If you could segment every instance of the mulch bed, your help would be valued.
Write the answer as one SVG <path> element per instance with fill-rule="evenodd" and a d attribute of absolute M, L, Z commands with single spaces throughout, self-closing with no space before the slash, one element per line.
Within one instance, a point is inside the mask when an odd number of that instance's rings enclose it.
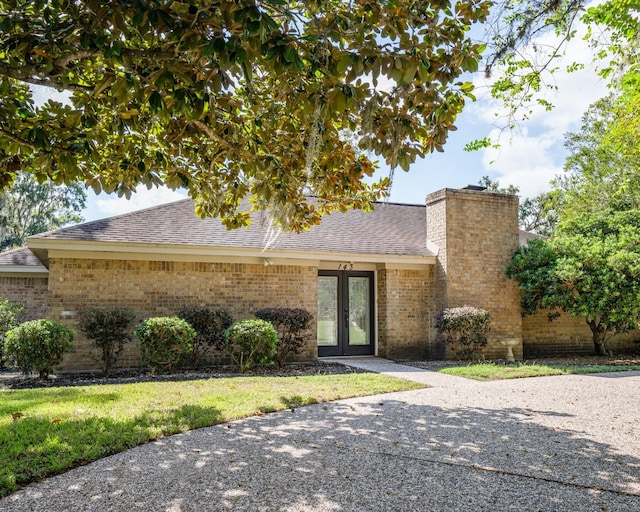
<path fill-rule="evenodd" d="M 113 370 L 109 377 L 104 377 L 100 372 L 62 372 L 45 380 L 29 377 L 13 372 L 0 371 L 0 389 L 25 389 L 51 387 L 82 386 L 100 384 L 118 384 L 144 382 L 182 381 L 203 379 L 247 376 L 281 376 L 286 377 L 362 373 L 362 370 L 336 363 L 316 362 L 318 363 L 291 363 L 282 368 L 275 366 L 258 366 L 244 373 L 239 373 L 237 367 L 224 365 L 188 370 L 166 375 L 152 375 L 149 370 L 141 369 Z"/>
<path fill-rule="evenodd" d="M 144 382 L 182 381 L 215 378 L 246 376 L 280 376 L 289 377 L 315 375 L 328 375 L 366 372 L 348 365 L 348 361 L 345 361 L 346 365 L 326 362 L 304 363 L 291 363 L 282 368 L 275 366 L 259 366 L 242 374 L 238 372 L 237 367 L 228 365 L 215 366 L 194 370 L 188 370 L 168 375 L 153 375 L 148 370 L 140 369 L 116 370 L 107 378 L 96 372 L 61 373 L 44 381 L 36 378 L 30 378 L 14 372 L 0 371 L 0 389 L 24 389 L 50 387 L 79 386 L 101 384 L 116 384 Z M 612 357 L 581 356 L 529 359 L 518 363 L 549 365 L 578 365 L 582 366 L 600 364 L 621 366 L 640 365 L 640 355 L 625 355 Z M 447 367 L 473 364 L 468 361 L 396 361 L 400 363 L 434 371 Z"/>

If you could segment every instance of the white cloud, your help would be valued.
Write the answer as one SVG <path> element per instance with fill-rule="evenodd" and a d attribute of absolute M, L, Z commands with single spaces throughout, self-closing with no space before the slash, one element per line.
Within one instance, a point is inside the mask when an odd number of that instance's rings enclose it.
<path fill-rule="evenodd" d="M 553 74 L 543 73 L 543 79 L 546 84 L 553 87 L 536 94 L 536 98 L 542 98 L 555 106 L 551 112 L 547 112 L 543 106 L 533 103 L 519 113 L 521 117 L 530 107 L 532 111 L 525 124 L 546 128 L 561 136 L 567 131 L 576 129 L 579 125 L 582 115 L 591 103 L 608 93 L 606 83 L 598 76 L 593 62 L 594 50 L 583 38 L 588 28 L 579 21 L 575 26 L 576 34 L 567 44 L 563 55 L 554 59 L 550 66 L 556 70 Z M 507 112 L 501 102 L 491 99 L 489 93 L 492 82 L 500 76 L 500 69 L 496 68 L 490 81 L 479 75 L 474 81 L 480 100 L 468 108 L 476 117 L 500 127 L 506 120 L 505 116 Z M 531 47 L 535 47 L 537 51 L 530 50 L 525 56 L 540 63 L 547 59 L 551 49 L 558 45 L 559 39 L 551 32 L 534 40 Z M 575 62 L 584 64 L 584 69 L 568 73 L 565 68 Z"/>
<path fill-rule="evenodd" d="M 103 217 L 118 215 L 186 198 L 186 193 L 183 191 L 176 191 L 163 187 L 148 189 L 143 185 L 139 185 L 130 199 L 114 195 L 110 196 L 101 196 L 96 201 L 96 205 L 99 215 Z"/>
<path fill-rule="evenodd" d="M 495 128 L 490 135 L 491 139 L 500 143 L 500 149 L 487 149 L 483 151 L 482 166 L 491 177 L 500 181 L 501 186 L 515 185 L 519 187 L 523 197 L 530 197 L 550 189 L 550 180 L 561 173 L 566 154 L 564 147 L 564 136 L 567 132 L 579 130 L 583 114 L 591 104 L 608 93 L 605 82 L 598 76 L 593 64 L 593 50 L 583 38 L 587 28 L 578 22 L 575 37 L 566 45 L 564 56 L 554 59 L 553 65 L 558 70 L 552 75 L 547 75 L 544 80 L 555 87 L 546 91 L 541 97 L 553 104 L 555 109 L 548 111 L 538 104 L 531 104 L 532 112 L 526 121 L 517 122 L 513 130 L 505 129 L 505 108 L 501 103 L 489 97 L 489 83 L 483 78 L 476 78 L 476 85 L 483 94 L 482 98 L 468 109 L 478 120 L 491 123 L 501 129 Z M 545 51 L 557 45 L 558 39 L 551 33 L 535 40 L 536 53 L 529 56 L 546 58 Z M 570 73 L 565 70 L 573 62 L 584 63 L 584 69 Z"/>
<path fill-rule="evenodd" d="M 489 149 L 484 152 L 482 162 L 484 167 L 499 181 L 501 186 L 515 185 L 520 188 L 520 192 L 523 197 L 531 197 L 550 189 L 550 182 L 554 177 L 562 172 L 561 149 L 557 147 L 560 142 L 549 132 L 538 135 L 530 135 L 527 129 L 523 129 L 518 133 L 513 135 L 510 141 L 502 144 L 500 148 L 494 149 Z"/>

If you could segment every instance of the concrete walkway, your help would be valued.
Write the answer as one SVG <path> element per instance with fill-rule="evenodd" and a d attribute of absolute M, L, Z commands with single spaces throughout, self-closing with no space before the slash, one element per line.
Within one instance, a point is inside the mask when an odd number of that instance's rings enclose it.
<path fill-rule="evenodd" d="M 444 379 L 434 373 L 379 360 L 348 360 L 348 365 L 363 365 L 431 384 L 431 388 L 316 405 L 193 431 L 144 445 L 41 482 L 0 501 L 2 512 L 27 511 L 293 511 L 316 512 L 368 511 L 557 511 L 640 512 L 640 372 L 550 377 L 481 383 L 451 377 Z"/>
<path fill-rule="evenodd" d="M 338 363 L 376 373 L 380 373 L 434 387 L 442 387 L 449 388 L 459 386 L 463 386 L 467 387 L 474 384 L 474 382 L 464 378 L 449 375 L 397 363 L 383 358 L 369 356 L 367 357 L 329 358 L 322 358 L 322 361 Z"/>

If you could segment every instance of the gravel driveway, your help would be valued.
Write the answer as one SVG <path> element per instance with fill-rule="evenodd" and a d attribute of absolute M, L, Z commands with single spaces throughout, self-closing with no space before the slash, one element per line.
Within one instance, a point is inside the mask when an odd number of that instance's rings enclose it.
<path fill-rule="evenodd" d="M 346 511 L 640 511 L 640 372 L 551 377 L 480 383 L 389 363 L 365 361 L 361 364 L 433 384 L 432 388 L 317 405 L 193 431 L 129 450 L 31 486 L 0 501 L 1 511 L 206 511 L 210 510 L 335 512 Z"/>

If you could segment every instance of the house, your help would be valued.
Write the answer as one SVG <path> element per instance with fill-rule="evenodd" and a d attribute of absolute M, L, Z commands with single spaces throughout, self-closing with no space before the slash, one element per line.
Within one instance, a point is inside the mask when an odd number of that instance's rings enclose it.
<path fill-rule="evenodd" d="M 591 352 L 590 333 L 584 321 L 567 316 L 550 324 L 544 313 L 521 319 L 517 283 L 504 278 L 504 268 L 515 250 L 529 235 L 518 231 L 518 197 L 470 189 L 446 189 L 427 195 L 425 206 L 388 203 L 376 204 L 373 212 L 354 211 L 327 215 L 320 225 L 300 234 L 282 233 L 275 238 L 266 219 L 255 213 L 251 228 L 229 231 L 216 219 L 200 219 L 194 215 L 193 201 L 189 199 L 29 237 L 27 247 L 0 255 L 0 296 L 26 304 L 29 318 L 45 317 L 74 326 L 79 310 L 91 306 L 130 306 L 140 318 L 173 314 L 182 306 L 203 305 L 227 309 L 235 319 L 250 318 L 255 310 L 266 307 L 301 307 L 313 313 L 317 335 L 311 337 L 299 360 L 314 360 L 320 356 L 376 355 L 397 359 L 444 358 L 445 348 L 434 326 L 434 316 L 444 308 L 468 304 L 489 310 L 493 324 L 485 354 L 489 358 L 504 358 L 506 349 L 496 341 L 505 336 L 519 340 L 515 355 L 568 352 Z M 98 356 L 88 341 L 79 332 L 72 352 L 67 355 L 60 368 L 74 371 L 98 366 Z M 130 344 L 121 358 L 120 366 L 136 366 L 139 361 L 135 344 Z M 622 338 L 621 351 L 633 343 Z"/>

